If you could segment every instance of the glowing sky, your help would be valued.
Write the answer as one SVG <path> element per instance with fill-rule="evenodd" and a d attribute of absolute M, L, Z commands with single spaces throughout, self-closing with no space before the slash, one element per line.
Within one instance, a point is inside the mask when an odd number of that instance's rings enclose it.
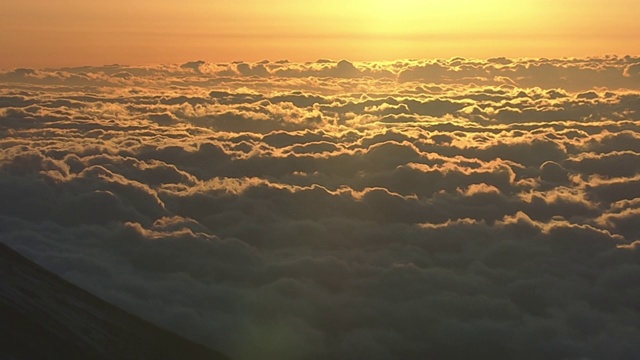
<path fill-rule="evenodd" d="M 303 61 L 321 58 L 345 58 L 353 60 L 377 60 L 401 58 L 424 58 L 462 56 L 484 58 L 495 56 L 559 57 L 610 54 L 638 54 L 640 46 L 637 40 L 640 30 L 636 20 L 640 15 L 640 8 L 634 0 L 597 1 L 593 0 L 533 1 L 473 0 L 429 1 L 398 0 L 394 1 L 334 0 L 307 2 L 288 0 L 263 1 L 251 0 L 234 2 L 213 0 L 172 1 L 118 0 L 106 2 L 68 0 L 3 0 L 0 10 L 0 68 L 59 66 L 117 63 L 137 64 L 179 62 L 198 59 L 213 61 L 280 59 Z"/>

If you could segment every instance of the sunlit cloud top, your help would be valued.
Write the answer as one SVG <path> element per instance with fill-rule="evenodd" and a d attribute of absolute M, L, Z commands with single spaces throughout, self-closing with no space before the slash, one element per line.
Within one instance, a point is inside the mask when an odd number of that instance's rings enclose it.
<path fill-rule="evenodd" d="M 640 58 L 633 55 L 562 59 L 463 58 L 369 62 L 343 60 L 230 62 L 193 61 L 155 66 L 117 65 L 0 71 L 0 240 L 56 273 L 112 303 L 236 359 L 591 359 L 638 360 L 640 352 L 640 304 L 637 287 L 640 271 Z"/>

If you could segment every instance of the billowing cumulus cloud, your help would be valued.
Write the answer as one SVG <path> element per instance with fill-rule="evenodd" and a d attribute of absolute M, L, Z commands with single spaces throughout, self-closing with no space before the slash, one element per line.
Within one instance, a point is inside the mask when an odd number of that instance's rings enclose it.
<path fill-rule="evenodd" d="M 325 60 L 309 63 L 274 62 L 215 64 L 199 61 L 167 66 L 112 66 L 38 70 L 18 69 L 0 74 L 0 240 L 71 281 L 132 312 L 239 359 L 375 359 L 472 358 L 637 359 L 640 355 L 640 112 L 639 59 L 631 56 L 581 59 L 461 59 L 367 63 Z"/>

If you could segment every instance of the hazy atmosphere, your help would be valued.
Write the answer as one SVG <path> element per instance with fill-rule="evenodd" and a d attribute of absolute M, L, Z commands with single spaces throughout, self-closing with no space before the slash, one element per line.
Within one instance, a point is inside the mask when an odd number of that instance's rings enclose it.
<path fill-rule="evenodd" d="M 70 0 L 3 0 L 0 14 L 0 68 L 80 66 L 84 65 L 180 63 L 200 59 L 211 61 L 257 61 L 268 60 L 312 61 L 323 58 L 363 61 L 394 60 L 404 58 L 450 58 L 456 56 L 483 58 L 498 57 L 580 57 L 610 54 L 637 55 L 640 51 L 640 24 L 640 8 L 636 0 L 518 0 L 448 0 L 329 0 L 310 2 L 288 0 L 258 1 L 187 0 L 178 2 L 171 0 L 113 0 L 106 2 Z"/>
<path fill-rule="evenodd" d="M 10 0 L 4 3 L 0 23 L 0 223 L 0 240 L 39 264 L 117 306 L 236 359 L 639 359 L 640 351 L 640 61 L 635 20 L 640 13 L 632 1 L 560 1 L 484 2 L 484 8 L 471 1 L 435 2 L 329 1 L 305 7 L 284 1 L 227 5 L 213 1 L 170 2 L 118 1 L 101 4 Z M 177 24 L 163 25 L 171 16 Z M 599 22 L 586 27 L 597 14 Z"/>

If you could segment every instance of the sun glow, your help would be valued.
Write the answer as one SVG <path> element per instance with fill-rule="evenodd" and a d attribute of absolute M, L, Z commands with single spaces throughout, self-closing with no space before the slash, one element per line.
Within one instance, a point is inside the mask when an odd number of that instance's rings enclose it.
<path fill-rule="evenodd" d="M 476 0 L 394 0 L 327 0 L 310 3 L 289 0 L 226 2 L 215 0 L 192 0 L 176 5 L 175 1 L 161 0 L 153 2 L 130 0 L 115 0 L 98 4 L 68 0 L 52 2 L 40 0 L 5 0 L 0 15 L 0 33 L 9 35 L 0 37 L 0 67 L 75 65 L 118 62 L 135 63 L 177 62 L 203 58 L 219 61 L 277 59 L 304 61 L 322 58 L 348 58 L 352 60 L 387 60 L 400 57 L 448 57 L 460 55 L 470 57 L 519 56 L 582 56 L 612 53 L 634 54 L 640 51 L 637 39 L 640 34 L 640 8 L 634 0 L 615 0 L 606 4 L 595 0 L 536 1 Z"/>
<path fill-rule="evenodd" d="M 522 25 L 522 21 L 525 15 L 531 11 L 531 2 L 520 2 L 490 1 L 480 2 L 468 0 L 448 1 L 420 1 L 406 0 L 404 1 L 390 1 L 358 2 L 352 10 L 359 22 L 369 31 L 382 34 L 404 34 L 447 33 L 451 32 L 458 33 L 492 31 L 500 30 L 509 23 L 517 21 Z"/>

